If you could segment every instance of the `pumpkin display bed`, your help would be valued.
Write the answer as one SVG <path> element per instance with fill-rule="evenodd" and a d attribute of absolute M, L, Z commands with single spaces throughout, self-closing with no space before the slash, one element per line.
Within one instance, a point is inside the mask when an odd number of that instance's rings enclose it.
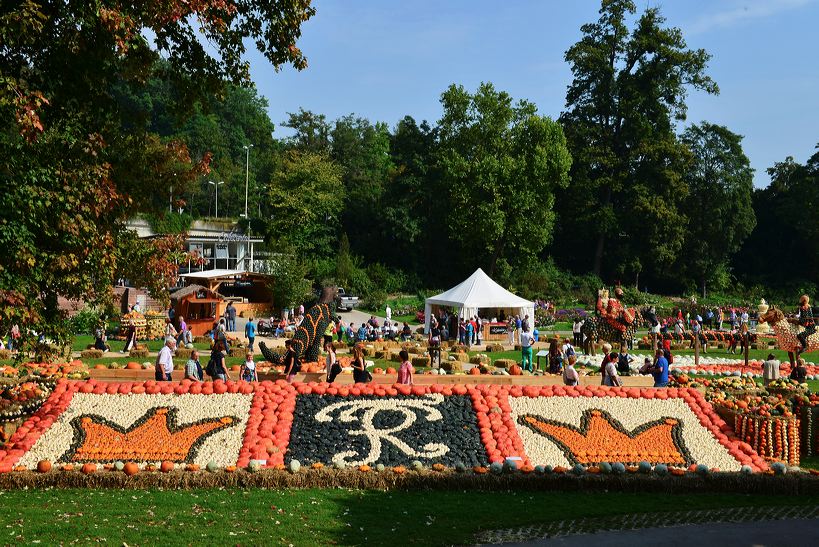
<path fill-rule="evenodd" d="M 43 469 L 52 461 L 55 468 L 70 466 L 76 474 L 91 473 L 94 481 L 122 481 L 127 474 L 143 484 L 181 484 L 179 476 L 190 472 L 208 475 L 209 484 L 237 484 L 248 479 L 295 485 L 303 473 L 316 473 L 315 484 L 344 484 L 365 465 L 375 488 L 397 473 L 380 474 L 379 469 L 405 468 L 402 477 L 425 476 L 432 480 L 454 481 L 457 469 L 486 468 L 520 457 L 517 467 L 504 470 L 523 477 L 538 477 L 538 468 L 567 469 L 560 480 L 603 480 L 609 462 L 618 462 L 656 480 L 676 481 L 675 468 L 684 471 L 697 466 L 734 473 L 746 466 L 753 471 L 765 471 L 769 464 L 747 444 L 740 441 L 697 390 L 685 389 L 479 385 L 410 385 L 261 382 L 133 382 L 111 383 L 61 380 L 38 412 L 24 423 L 0 451 L 0 485 L 18 480 L 2 476 L 16 469 L 30 470 L 32 477 L 52 477 L 60 473 Z M 265 470 L 286 470 L 290 478 L 265 479 Z M 657 465 L 659 473 L 647 473 Z"/>

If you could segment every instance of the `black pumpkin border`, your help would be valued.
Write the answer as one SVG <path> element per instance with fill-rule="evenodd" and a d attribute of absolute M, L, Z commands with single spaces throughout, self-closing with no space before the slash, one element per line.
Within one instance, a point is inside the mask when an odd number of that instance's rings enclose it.
<path fill-rule="evenodd" d="M 83 419 L 88 418 L 105 425 L 124 435 L 141 426 L 162 409 L 166 410 L 166 425 L 171 433 L 175 433 L 185 428 L 214 420 L 213 416 L 181 425 L 177 423 L 178 408 L 169 406 L 156 406 L 149 409 L 129 427 L 123 427 L 97 414 L 81 414 L 71 419 L 70 424 L 74 434 L 70 447 L 57 459 L 57 463 L 111 463 L 124 460 L 118 459 L 72 460 L 78 448 L 85 442 L 86 435 L 80 424 Z M 217 432 L 236 426 L 240 422 L 238 417 L 230 415 L 225 415 L 217 419 L 231 418 L 231 421 L 202 435 L 194 441 L 185 459 L 178 463 L 193 463 L 200 447 L 209 437 Z M 148 463 L 161 460 L 129 459 L 127 461 L 141 462 Z"/>

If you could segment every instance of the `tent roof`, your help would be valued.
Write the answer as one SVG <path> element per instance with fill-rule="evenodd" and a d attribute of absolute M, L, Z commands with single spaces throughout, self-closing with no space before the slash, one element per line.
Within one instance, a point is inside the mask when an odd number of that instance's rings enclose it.
<path fill-rule="evenodd" d="M 482 269 L 478 268 L 471 276 L 458 285 L 442 293 L 427 299 L 428 304 L 444 305 L 475 308 L 500 308 L 533 307 L 533 303 L 514 294 L 505 289 L 489 277 Z"/>
<path fill-rule="evenodd" d="M 214 279 L 240 276 L 247 273 L 245 270 L 214 269 L 212 270 L 208 270 L 192 272 L 184 274 L 180 274 L 179 277 L 190 279 Z"/>

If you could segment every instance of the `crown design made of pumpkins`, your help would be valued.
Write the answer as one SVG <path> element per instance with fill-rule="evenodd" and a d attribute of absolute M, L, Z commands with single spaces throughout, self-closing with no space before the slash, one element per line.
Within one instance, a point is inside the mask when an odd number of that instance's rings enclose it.
<path fill-rule="evenodd" d="M 124 428 L 98 416 L 86 415 L 75 418 L 72 422 L 76 434 L 73 453 L 63 458 L 70 461 L 98 462 L 125 461 L 159 461 L 190 462 L 194 458 L 196 450 L 207 437 L 238 422 L 237 418 L 230 416 L 208 418 L 182 426 L 177 426 L 177 408 L 157 407 L 150 409 L 129 428 Z"/>
<path fill-rule="evenodd" d="M 667 417 L 641 425 L 632 431 L 628 431 L 605 411 L 597 409 L 590 409 L 583 412 L 579 428 L 572 425 L 545 419 L 538 416 L 526 415 L 519 417 L 519 422 L 556 443 L 571 463 L 592 464 L 608 462 L 636 463 L 640 461 L 673 465 L 689 465 L 692 461 L 681 439 L 681 425 L 677 419 Z"/>

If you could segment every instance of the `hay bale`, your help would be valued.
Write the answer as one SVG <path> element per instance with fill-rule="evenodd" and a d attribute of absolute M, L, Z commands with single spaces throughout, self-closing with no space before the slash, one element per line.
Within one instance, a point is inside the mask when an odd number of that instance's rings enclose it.
<path fill-rule="evenodd" d="M 408 349 L 407 350 L 409 354 L 414 355 L 420 355 L 424 354 L 425 350 L 424 349 L 420 347 L 413 346 Z"/>
<path fill-rule="evenodd" d="M 512 366 L 518 364 L 517 360 L 511 359 L 498 359 L 494 361 L 494 366 L 500 368 L 507 369 Z"/>
<path fill-rule="evenodd" d="M 102 358 L 104 351 L 97 349 L 89 349 L 83 350 L 80 354 L 81 358 L 88 359 L 93 359 Z"/>
<path fill-rule="evenodd" d="M 425 356 L 417 356 L 411 358 L 411 364 L 415 367 L 427 367 L 430 365 L 430 361 L 429 357 Z"/>
<path fill-rule="evenodd" d="M 0 349 L 0 360 L 10 360 L 12 355 L 11 350 L 6 349 L 2 349 L 1 351 Z"/>
<path fill-rule="evenodd" d="M 374 347 L 370 347 L 368 346 L 363 348 L 363 355 L 366 357 L 375 357 L 376 355 L 376 351 Z"/>
<path fill-rule="evenodd" d="M 333 344 L 334 349 L 338 350 L 339 349 L 346 349 L 348 346 L 346 342 L 342 341 L 334 341 Z"/>
<path fill-rule="evenodd" d="M 211 344 L 212 341 L 210 337 L 204 336 L 196 336 L 192 341 L 196 344 Z"/>
<path fill-rule="evenodd" d="M 448 372 L 454 373 L 457 372 L 463 372 L 465 363 L 458 361 L 441 361 L 441 368 Z"/>
<path fill-rule="evenodd" d="M 389 350 L 383 349 L 376 349 L 374 353 L 374 357 L 377 359 L 388 359 L 389 354 L 390 354 Z"/>
<path fill-rule="evenodd" d="M 189 359 L 193 350 L 191 349 L 186 348 L 182 347 L 179 347 L 176 351 L 175 356 L 178 358 L 185 359 Z"/>
<path fill-rule="evenodd" d="M 480 365 L 481 364 L 486 364 L 486 365 L 490 364 L 490 359 L 487 355 L 478 354 L 469 358 L 469 363 Z"/>
<path fill-rule="evenodd" d="M 135 358 L 147 358 L 149 354 L 148 350 L 146 349 L 132 349 L 129 354 L 130 357 Z"/>
<path fill-rule="evenodd" d="M 232 357 L 241 358 L 245 357 L 246 353 L 246 348 L 238 347 L 234 347 L 229 350 L 229 356 Z"/>
<path fill-rule="evenodd" d="M 388 357 L 387 360 L 391 362 L 395 362 L 399 363 L 403 361 L 402 360 L 399 354 L 399 352 L 390 352 Z"/>
<path fill-rule="evenodd" d="M 489 352 L 500 352 L 504 351 L 504 346 L 498 343 L 491 343 L 486 346 L 486 351 Z"/>
<path fill-rule="evenodd" d="M 455 358 L 453 359 L 459 361 L 464 362 L 469 362 L 469 355 L 465 352 L 457 352 L 453 353 L 450 353 L 450 356 Z"/>

